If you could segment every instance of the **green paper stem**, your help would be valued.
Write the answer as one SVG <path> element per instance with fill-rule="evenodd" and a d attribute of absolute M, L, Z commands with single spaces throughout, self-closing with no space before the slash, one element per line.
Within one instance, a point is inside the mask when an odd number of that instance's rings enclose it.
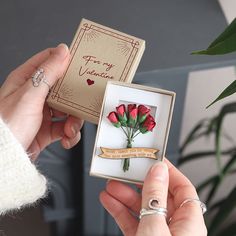
<path fill-rule="evenodd" d="M 123 171 L 125 172 L 129 170 L 130 163 L 130 159 L 129 158 L 125 158 L 127 159 L 124 159 L 123 167 Z M 127 148 L 132 148 L 132 140 L 130 137 L 126 140 L 128 141 L 127 146 Z"/>

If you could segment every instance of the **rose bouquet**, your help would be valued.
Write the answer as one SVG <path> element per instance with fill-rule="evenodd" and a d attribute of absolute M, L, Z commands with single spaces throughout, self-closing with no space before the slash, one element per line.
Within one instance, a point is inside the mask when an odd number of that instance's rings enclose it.
<path fill-rule="evenodd" d="M 107 117 L 112 124 L 114 126 L 117 128 L 121 128 L 125 135 L 127 139 L 127 148 L 132 148 L 132 143 L 134 142 L 134 138 L 138 136 L 140 134 L 144 134 L 149 132 L 153 130 L 153 129 L 156 125 L 156 123 L 153 117 L 150 113 L 150 108 L 146 107 L 147 106 L 141 105 L 137 106 L 136 104 L 128 104 L 127 109 L 124 104 L 122 104 L 117 107 L 116 106 L 116 111 L 111 111 Z M 124 158 L 123 169 L 124 172 L 129 170 L 130 161 L 127 157 L 125 160 Z"/>

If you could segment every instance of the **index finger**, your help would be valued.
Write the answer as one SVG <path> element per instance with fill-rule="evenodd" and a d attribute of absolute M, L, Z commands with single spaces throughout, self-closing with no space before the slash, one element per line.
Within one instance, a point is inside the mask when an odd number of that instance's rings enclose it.
<path fill-rule="evenodd" d="M 36 68 L 45 61 L 50 55 L 53 49 L 52 48 L 48 48 L 38 53 L 29 59 L 23 64 L 21 65 L 11 72 L 2 86 L 4 93 L 2 96 L 4 97 L 16 90 L 19 87 L 25 83 L 31 76 L 34 71 L 38 69 Z"/>

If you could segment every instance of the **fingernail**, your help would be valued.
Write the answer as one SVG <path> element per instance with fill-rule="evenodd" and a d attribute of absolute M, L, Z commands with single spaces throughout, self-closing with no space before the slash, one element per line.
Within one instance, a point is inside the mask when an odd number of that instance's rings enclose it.
<path fill-rule="evenodd" d="M 73 136 L 76 136 L 79 130 L 79 128 L 78 124 L 75 124 L 71 126 L 71 131 L 72 129 Z"/>
<path fill-rule="evenodd" d="M 62 43 L 60 44 L 55 48 L 54 53 L 55 54 L 56 54 L 62 58 L 65 58 L 67 55 L 69 51 L 68 46 L 66 44 Z"/>
<path fill-rule="evenodd" d="M 168 174 L 168 168 L 166 164 L 164 162 L 160 161 L 153 165 L 150 171 L 150 175 L 151 175 L 157 180 L 163 182 L 165 182 L 167 178 Z"/>

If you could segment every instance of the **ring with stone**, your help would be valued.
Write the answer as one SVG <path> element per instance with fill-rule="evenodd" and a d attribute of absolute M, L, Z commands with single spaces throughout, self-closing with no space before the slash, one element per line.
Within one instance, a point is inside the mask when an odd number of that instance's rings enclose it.
<path fill-rule="evenodd" d="M 32 83 L 34 87 L 39 87 L 39 86 L 41 83 L 42 82 L 48 86 L 48 87 L 50 91 L 51 87 L 47 80 L 46 79 L 44 72 L 45 71 L 41 68 L 40 68 L 32 75 L 31 80 L 32 78 Z"/>

